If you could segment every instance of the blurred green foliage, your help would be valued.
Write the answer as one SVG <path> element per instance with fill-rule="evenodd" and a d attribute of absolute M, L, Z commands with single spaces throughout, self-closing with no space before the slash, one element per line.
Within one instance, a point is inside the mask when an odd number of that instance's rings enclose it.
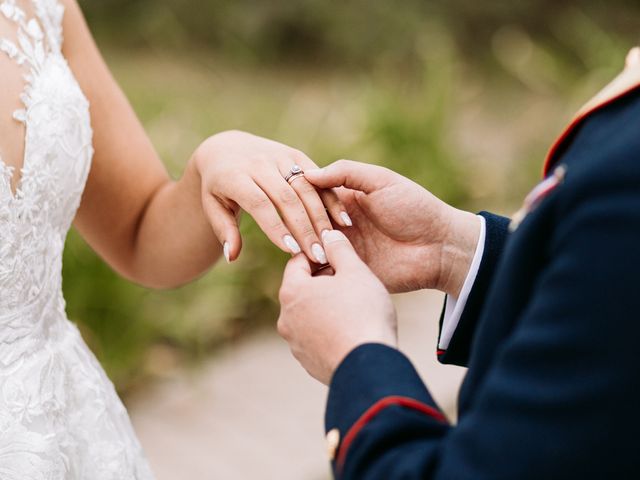
<path fill-rule="evenodd" d="M 304 0 L 282 1 L 232 0 L 195 1 L 191 0 L 103 0 L 96 2 L 85 0 L 81 3 L 94 29 L 101 35 L 129 48 L 134 45 L 155 48 L 190 48 L 201 46 L 223 52 L 235 60 L 255 61 L 271 63 L 277 61 L 316 63 L 372 65 L 386 57 L 420 64 L 421 56 L 415 40 L 435 23 L 450 32 L 458 47 L 471 56 L 483 55 L 482 45 L 489 43 L 496 30 L 505 25 L 517 25 L 538 39 L 550 43 L 559 52 L 572 55 L 572 47 L 563 32 L 571 28 L 565 21 L 579 10 L 590 18 L 597 19 L 602 29 L 638 38 L 637 21 L 640 4 L 635 0 L 494 0 L 483 2 L 468 0 Z M 114 39 L 110 33 L 117 29 L 119 35 Z"/>
<path fill-rule="evenodd" d="M 388 166 L 418 181 L 449 202 L 474 210 L 494 206 L 508 214 L 537 177 L 545 148 L 573 110 L 600 88 L 620 67 L 627 49 L 636 41 L 639 6 L 636 1 L 514 1 L 472 2 L 468 0 L 406 1 L 381 0 L 260 2 L 245 0 L 188 1 L 184 0 L 103 0 L 81 3 L 102 50 L 173 176 L 178 176 L 194 148 L 211 133 L 234 128 L 248 130 L 301 148 L 320 164 L 347 157 Z M 169 374 L 178 366 L 196 362 L 222 344 L 260 325 L 273 325 L 278 311 L 276 296 L 286 255 L 272 246 L 249 217 L 242 221 L 244 248 L 239 262 L 220 266 L 191 285 L 169 292 L 151 292 L 120 279 L 72 231 L 65 250 L 64 287 L 70 314 L 122 393 L 153 376 Z"/>

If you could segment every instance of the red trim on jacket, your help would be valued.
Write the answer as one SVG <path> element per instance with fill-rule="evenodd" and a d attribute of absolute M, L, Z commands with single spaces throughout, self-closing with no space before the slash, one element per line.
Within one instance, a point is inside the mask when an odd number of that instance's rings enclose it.
<path fill-rule="evenodd" d="M 399 406 L 415 410 L 444 423 L 448 423 L 446 417 L 438 410 L 430 406 L 411 398 L 398 396 L 390 396 L 380 400 L 370 407 L 354 424 L 347 433 L 340 447 L 336 462 L 338 471 L 342 471 L 347 453 L 352 443 L 363 428 L 382 411 L 391 406 Z"/>
<path fill-rule="evenodd" d="M 613 103 L 636 90 L 640 88 L 637 84 L 632 87 L 609 99 L 595 106 L 574 118 L 572 122 L 568 125 L 558 139 L 553 144 L 546 157 L 543 169 L 543 178 L 547 176 L 552 166 L 555 159 L 555 156 L 559 149 L 578 126 L 589 116 L 601 109 Z"/>

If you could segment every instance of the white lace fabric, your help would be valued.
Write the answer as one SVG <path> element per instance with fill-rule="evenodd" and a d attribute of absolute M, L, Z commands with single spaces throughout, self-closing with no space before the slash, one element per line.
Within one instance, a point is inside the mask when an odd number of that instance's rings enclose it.
<path fill-rule="evenodd" d="M 0 14 L 17 27 L 17 42 L 0 37 L 0 50 L 28 72 L 21 100 L 25 107 L 13 113 L 14 120 L 25 125 L 24 155 L 20 178 L 15 193 L 12 189 L 13 169 L 0 160 L 0 480 L 149 480 L 153 477 L 131 426 L 128 416 L 111 383 L 67 316 L 62 291 L 62 255 L 65 239 L 79 205 L 93 156 L 89 105 L 62 54 L 62 20 L 65 8 L 55 0 L 30 0 L 35 15 L 29 19 L 16 0 L 0 0 Z"/>

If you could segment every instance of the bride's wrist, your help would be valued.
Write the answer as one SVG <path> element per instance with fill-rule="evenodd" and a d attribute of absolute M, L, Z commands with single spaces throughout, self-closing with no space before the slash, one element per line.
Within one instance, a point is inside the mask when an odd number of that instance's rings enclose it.
<path fill-rule="evenodd" d="M 197 152 L 195 152 L 188 161 L 182 176 L 179 182 L 182 184 L 184 189 L 188 191 L 189 194 L 200 199 L 201 197 L 202 181 L 202 177 L 199 165 L 197 159 Z"/>
<path fill-rule="evenodd" d="M 458 297 L 466 278 L 473 260 L 479 239 L 481 227 L 480 219 L 474 214 L 453 208 L 450 215 L 450 221 L 442 248 L 441 262 L 442 270 L 438 289 L 456 298 Z"/>

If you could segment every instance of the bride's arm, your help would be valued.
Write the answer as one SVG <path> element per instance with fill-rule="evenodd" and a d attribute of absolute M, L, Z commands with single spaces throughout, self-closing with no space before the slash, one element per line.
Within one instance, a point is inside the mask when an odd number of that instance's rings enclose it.
<path fill-rule="evenodd" d="M 111 75 L 98 50 L 75 0 L 62 0 L 66 8 L 64 23 L 64 54 L 90 103 L 95 153 L 92 167 L 75 224 L 88 243 L 115 269 L 125 277 L 151 287 L 163 288 L 179 285 L 199 275 L 221 256 L 223 242 L 228 242 L 230 259 L 235 259 L 240 252 L 241 244 L 236 218 L 242 208 L 250 213 L 273 242 L 285 251 L 296 250 L 290 234 L 310 258 L 318 257 L 318 233 L 331 225 L 318 194 L 304 179 L 294 182 L 297 192 L 281 177 L 295 162 L 309 169 L 313 163 L 300 152 L 275 142 L 239 132 L 227 132 L 210 138 L 196 150 L 179 181 L 171 181 L 159 157 L 127 100 Z M 333 192 L 322 192 L 321 196 L 336 221 L 344 225 L 341 215 L 343 211 Z"/>

